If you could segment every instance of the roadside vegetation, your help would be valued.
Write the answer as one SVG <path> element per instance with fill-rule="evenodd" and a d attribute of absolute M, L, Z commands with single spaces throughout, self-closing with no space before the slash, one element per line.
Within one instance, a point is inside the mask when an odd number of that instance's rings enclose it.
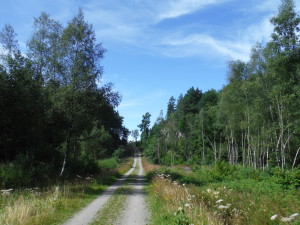
<path fill-rule="evenodd" d="M 106 187 L 114 182 L 118 178 L 130 169 L 133 163 L 133 159 L 132 158 L 120 161 L 113 158 L 111 159 L 99 161 L 102 166 L 102 173 L 100 173 L 96 176 L 88 176 L 82 177 L 78 175 L 76 179 L 54 184 L 50 186 L 27 188 L 9 189 L 1 190 L 0 201 L 0 224 L 9 224 L 20 225 L 26 224 L 30 225 L 35 224 L 60 224 L 66 220 L 80 209 L 86 205 L 104 191 Z M 116 164 L 112 164 L 112 162 L 117 162 Z"/>
<path fill-rule="evenodd" d="M 193 224 L 279 224 L 300 224 L 300 219 L 299 215 L 300 209 L 300 192 L 299 185 L 300 169 L 282 172 L 280 168 L 275 168 L 269 171 L 258 171 L 251 168 L 247 168 L 240 166 L 234 166 L 227 163 L 222 163 L 212 166 L 193 167 L 181 166 L 165 167 L 167 166 L 155 166 L 143 161 L 148 174 L 148 178 L 152 182 L 148 188 L 149 194 L 149 203 L 152 215 L 151 224 L 159 225 L 168 224 L 184 225 Z"/>

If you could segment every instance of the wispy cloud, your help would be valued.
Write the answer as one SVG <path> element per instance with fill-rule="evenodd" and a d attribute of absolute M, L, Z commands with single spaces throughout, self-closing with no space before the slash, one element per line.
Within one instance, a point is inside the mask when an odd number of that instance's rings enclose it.
<path fill-rule="evenodd" d="M 156 101 L 161 98 L 167 96 L 167 94 L 165 91 L 161 90 L 156 90 L 156 91 L 149 93 L 143 96 L 126 96 L 126 98 L 122 102 L 119 107 L 119 109 L 130 108 L 135 107 L 139 107 L 144 106 Z"/>
<path fill-rule="evenodd" d="M 277 11 L 278 7 L 280 3 L 280 0 L 265 0 L 263 1 L 259 1 L 259 4 L 255 4 L 255 5 L 252 10 L 255 10 L 257 12 L 273 12 Z"/>
<path fill-rule="evenodd" d="M 176 1 L 168 1 L 160 7 L 161 11 L 158 15 L 157 19 L 160 21 L 166 19 L 180 17 L 180 16 L 192 13 L 206 6 L 218 4 L 221 4 L 225 2 L 231 1 L 233 0 L 178 0 Z"/>
<path fill-rule="evenodd" d="M 257 42 L 265 42 L 268 38 L 272 30 L 272 26 L 268 20 L 278 5 L 271 0 L 267 0 L 257 6 L 257 10 L 269 11 L 268 17 L 263 18 L 260 23 L 246 24 L 235 30 L 228 27 L 223 29 L 227 35 L 216 35 L 208 32 L 204 29 L 201 33 L 196 31 L 183 25 L 178 27 L 163 30 L 156 27 L 156 24 L 165 19 L 171 19 L 190 14 L 198 10 L 203 10 L 208 6 L 212 6 L 226 3 L 235 0 L 167 0 L 158 5 L 152 1 L 148 0 L 143 1 L 137 0 L 130 2 L 135 5 L 126 5 L 121 1 L 115 1 L 114 4 L 109 4 L 109 1 L 95 1 L 93 0 L 84 6 L 87 19 L 94 24 L 98 38 L 106 42 L 112 43 L 113 41 L 124 44 L 151 54 L 156 54 L 163 55 L 167 57 L 193 57 L 197 56 L 204 57 L 229 57 L 247 60 L 252 46 Z"/>
<path fill-rule="evenodd" d="M 161 51 L 163 54 L 169 57 L 186 57 L 190 56 L 217 57 L 228 57 L 236 59 L 247 60 L 249 59 L 250 50 L 256 42 L 265 42 L 268 40 L 273 28 L 268 18 L 266 18 L 258 24 L 253 24 L 247 27 L 243 30 L 239 31 L 239 35 L 232 35 L 226 38 L 219 37 L 215 37 L 211 35 L 203 33 L 182 33 L 180 32 L 171 34 L 164 39 L 161 43 L 162 46 Z"/>
<path fill-rule="evenodd" d="M 244 23 L 238 20 L 234 21 L 241 24 L 236 29 L 232 27 L 220 28 L 223 29 L 222 36 L 218 31 L 209 32 L 214 29 L 201 24 L 203 29 L 193 29 L 193 26 L 198 24 L 181 24 L 176 27 L 160 28 L 159 23 L 167 19 L 172 19 L 191 14 L 207 8 L 229 3 L 237 0 L 166 0 L 158 3 L 152 0 L 133 0 L 129 1 L 117 0 L 113 1 L 107 0 L 87 0 L 89 1 L 79 2 L 85 13 L 87 20 L 94 25 L 98 40 L 103 41 L 105 46 L 114 45 L 122 45 L 144 53 L 162 55 L 168 57 L 193 57 L 197 56 L 204 57 L 228 57 L 239 58 L 244 60 L 248 57 L 251 47 L 257 42 L 265 42 L 272 31 L 272 26 L 268 20 L 277 10 L 281 0 L 267 0 L 263 1 L 255 0 L 253 6 L 249 11 L 258 12 L 264 12 L 265 16 L 260 22 Z M 66 0 L 62 0 L 63 7 L 55 12 L 52 12 L 51 16 L 64 22 L 70 19 L 65 17 L 71 17 L 78 8 L 78 4 L 73 4 Z M 32 8 L 43 8 L 43 3 L 36 0 L 25 0 L 27 5 L 33 5 Z M 295 2 L 298 12 L 300 9 L 300 1 Z M 48 3 L 47 4 L 54 8 L 55 3 Z M 39 2 L 38 4 L 30 4 Z"/>

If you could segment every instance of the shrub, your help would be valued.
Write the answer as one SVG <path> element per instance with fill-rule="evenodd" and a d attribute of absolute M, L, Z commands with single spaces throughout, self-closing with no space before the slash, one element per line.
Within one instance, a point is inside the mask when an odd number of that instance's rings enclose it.
<path fill-rule="evenodd" d="M 113 154 L 113 157 L 118 160 L 122 158 L 124 154 L 124 150 L 120 148 L 116 150 L 115 150 Z"/>
<path fill-rule="evenodd" d="M 98 160 L 97 163 L 98 167 L 102 170 L 107 170 L 116 168 L 118 166 L 118 162 L 117 159 L 113 157 L 113 158 L 104 159 L 102 160 Z"/>

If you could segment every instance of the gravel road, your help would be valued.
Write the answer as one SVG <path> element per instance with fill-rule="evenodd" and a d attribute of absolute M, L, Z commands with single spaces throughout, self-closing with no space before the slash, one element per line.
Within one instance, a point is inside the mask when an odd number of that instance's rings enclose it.
<path fill-rule="evenodd" d="M 130 184 L 132 187 L 131 191 L 126 201 L 125 209 L 117 220 L 116 225 L 132 225 L 136 224 L 143 225 L 147 224 L 146 220 L 150 216 L 146 206 L 145 201 L 145 193 L 144 189 L 145 185 L 145 178 L 141 160 L 140 153 L 136 153 L 134 159 L 133 169 L 132 167 L 122 178 L 112 185 L 104 192 L 97 198 L 67 221 L 64 225 L 86 225 L 90 223 L 94 220 L 97 213 L 105 204 L 108 200 L 114 193 L 124 182 L 127 178 L 133 171 L 137 167 L 139 173 L 135 176 L 131 176 L 135 178 L 133 178 Z"/>
<path fill-rule="evenodd" d="M 128 176 L 132 173 L 136 166 L 137 162 L 137 154 L 135 154 L 133 168 L 132 168 L 127 172 L 117 181 L 112 185 L 108 187 L 106 191 L 101 194 L 101 195 L 91 202 L 91 203 L 81 210 L 66 222 L 65 221 L 64 225 L 86 225 L 92 222 L 94 219 L 97 213 L 103 206 L 114 193 L 119 186 L 125 181 Z"/>
<path fill-rule="evenodd" d="M 147 223 L 147 219 L 148 219 L 150 215 L 147 209 L 146 203 L 145 200 L 145 196 L 146 194 L 144 189 L 145 185 L 145 179 L 144 171 L 141 160 L 140 153 L 137 153 L 137 161 L 138 173 L 135 177 L 130 185 L 132 185 L 131 191 L 126 201 L 125 209 L 121 214 L 116 224 L 119 225 L 146 225 Z"/>

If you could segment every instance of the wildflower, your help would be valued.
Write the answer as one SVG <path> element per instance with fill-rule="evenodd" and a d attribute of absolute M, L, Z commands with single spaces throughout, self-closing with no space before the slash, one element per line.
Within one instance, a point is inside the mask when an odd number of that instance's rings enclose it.
<path fill-rule="evenodd" d="M 184 206 L 188 208 L 190 208 L 190 206 L 187 202 Z"/>
<path fill-rule="evenodd" d="M 230 204 L 225 205 L 227 206 L 222 205 L 218 206 L 218 209 L 226 209 L 230 207 L 232 205 Z"/>
<path fill-rule="evenodd" d="M 2 195 L 9 195 L 12 190 L 13 192 L 13 189 L 3 189 L 2 191 L 1 189 Z"/>
<path fill-rule="evenodd" d="M 219 194 L 219 192 L 218 191 L 214 191 L 213 194 L 213 195 L 218 196 Z"/>
<path fill-rule="evenodd" d="M 224 201 L 223 199 L 220 199 L 216 201 L 216 205 L 217 204 Z"/>
<path fill-rule="evenodd" d="M 290 217 L 293 217 L 294 218 L 298 216 L 300 214 L 297 213 L 292 214 Z"/>
<path fill-rule="evenodd" d="M 276 215 L 271 216 L 271 220 L 275 220 L 278 216 L 278 214 L 274 214 Z"/>
<path fill-rule="evenodd" d="M 281 220 L 283 222 L 290 222 L 294 220 L 296 216 L 297 217 L 299 214 L 297 213 L 292 214 L 290 217 L 282 217 Z"/>
<path fill-rule="evenodd" d="M 207 189 L 207 192 L 210 193 L 212 192 L 211 189 Z"/>

